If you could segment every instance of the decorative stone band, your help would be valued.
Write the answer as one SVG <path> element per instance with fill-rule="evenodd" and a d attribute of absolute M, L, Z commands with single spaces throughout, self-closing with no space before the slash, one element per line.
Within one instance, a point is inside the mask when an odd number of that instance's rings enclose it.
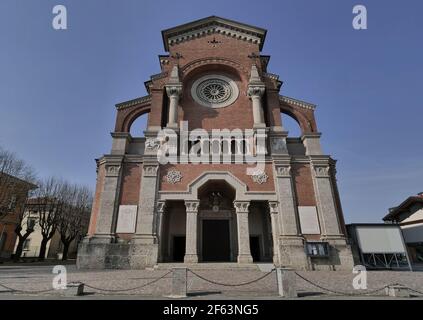
<path fill-rule="evenodd" d="M 269 208 L 270 214 L 278 214 L 279 210 L 278 212 L 278 207 L 279 205 L 277 201 L 271 201 L 267 202 L 269 203 Z"/>
<path fill-rule="evenodd" d="M 291 167 L 289 166 L 276 166 L 276 169 L 277 177 L 291 177 Z"/>
<path fill-rule="evenodd" d="M 330 167 L 328 166 L 313 166 L 315 174 L 316 177 L 320 177 L 329 178 L 330 176 Z"/>
<path fill-rule="evenodd" d="M 200 202 L 199 200 L 194 200 L 196 201 L 185 201 L 186 212 L 197 213 L 198 213 L 199 206 Z"/>
<path fill-rule="evenodd" d="M 171 170 L 167 173 L 166 178 L 167 182 L 173 184 L 175 184 L 181 181 L 183 176 L 181 172 L 176 170 Z"/>
<path fill-rule="evenodd" d="M 157 176 L 159 166 L 157 165 L 144 165 L 143 168 L 143 176 L 148 177 L 152 177 Z"/>
<path fill-rule="evenodd" d="M 259 35 L 254 35 L 251 33 L 247 33 L 241 30 L 237 30 L 234 28 L 228 27 L 224 25 L 214 23 L 204 27 L 196 29 L 191 32 L 185 32 L 181 34 L 174 36 L 168 38 L 168 45 L 172 46 L 173 45 L 186 41 L 201 37 L 205 35 L 216 34 L 216 33 L 226 35 L 230 37 L 235 38 L 246 41 L 261 44 L 261 39 Z"/>
<path fill-rule="evenodd" d="M 119 174 L 121 166 L 119 165 L 106 165 L 105 170 L 106 168 L 106 177 L 115 177 L 119 176 Z"/>
<path fill-rule="evenodd" d="M 284 102 L 290 104 L 307 109 L 311 110 L 315 110 L 316 109 L 316 105 L 306 102 L 296 99 L 285 96 L 280 96 L 279 98 L 281 102 Z"/>
<path fill-rule="evenodd" d="M 234 201 L 234 205 L 237 214 L 244 213 L 248 213 L 249 211 L 250 201 Z"/>
<path fill-rule="evenodd" d="M 151 96 L 149 95 L 141 97 L 135 99 L 120 103 L 115 105 L 115 106 L 118 110 L 130 107 L 136 105 L 140 104 L 147 103 L 151 102 Z"/>

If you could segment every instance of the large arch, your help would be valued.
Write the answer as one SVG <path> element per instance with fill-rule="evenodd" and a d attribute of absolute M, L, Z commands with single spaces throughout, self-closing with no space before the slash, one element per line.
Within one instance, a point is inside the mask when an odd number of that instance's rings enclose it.
<path fill-rule="evenodd" d="M 229 185 L 235 189 L 236 193 L 236 200 L 244 201 L 259 200 L 277 201 L 276 193 L 272 191 L 248 191 L 247 185 L 244 183 L 230 172 L 226 171 L 205 171 L 200 175 L 189 183 L 187 189 L 184 191 L 159 191 L 159 201 L 172 200 L 187 200 L 189 201 L 198 199 L 198 189 L 211 180 L 225 180 Z"/>
<path fill-rule="evenodd" d="M 313 124 L 314 121 L 304 114 L 297 109 L 291 106 L 283 104 L 281 104 L 280 107 L 280 112 L 287 115 L 291 117 L 298 122 L 299 125 L 301 129 L 302 134 L 316 132 L 316 131 Z"/>
<path fill-rule="evenodd" d="M 206 58 L 198 59 L 191 62 L 185 65 L 181 69 L 182 77 L 184 82 L 189 78 L 191 78 L 193 74 L 200 72 L 205 69 L 208 70 L 212 69 L 214 67 L 218 67 L 220 71 L 222 68 L 231 70 L 236 73 L 237 77 L 238 75 L 242 81 L 246 81 L 249 75 L 249 71 L 243 66 L 237 62 L 229 59 L 213 57 L 208 57 Z"/>

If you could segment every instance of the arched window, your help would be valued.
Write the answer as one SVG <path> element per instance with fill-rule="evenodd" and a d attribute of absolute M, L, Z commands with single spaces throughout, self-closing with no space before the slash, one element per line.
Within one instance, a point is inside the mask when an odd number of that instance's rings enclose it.
<path fill-rule="evenodd" d="M 130 129 L 130 133 L 132 137 L 144 137 L 144 132 L 147 128 L 148 120 L 148 114 L 150 113 L 144 113 L 136 119 L 135 119 L 131 125 Z"/>
<path fill-rule="evenodd" d="M 302 136 L 302 132 L 299 124 L 296 119 L 295 119 L 290 115 L 285 113 L 281 113 L 281 120 L 284 130 L 289 132 L 288 136 L 291 137 L 298 137 Z"/>

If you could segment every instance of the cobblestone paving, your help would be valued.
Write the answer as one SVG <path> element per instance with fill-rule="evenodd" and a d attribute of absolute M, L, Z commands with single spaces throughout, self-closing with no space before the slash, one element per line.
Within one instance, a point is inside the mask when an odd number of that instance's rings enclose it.
<path fill-rule="evenodd" d="M 171 295 L 172 277 L 168 270 L 120 270 L 84 271 L 78 270 L 73 266 L 67 266 L 67 278 L 68 282 L 78 281 L 86 284 L 85 290 L 91 298 L 98 297 L 113 296 L 118 297 L 130 296 L 162 298 Z M 200 278 L 190 272 L 188 276 L 188 290 L 192 298 L 221 298 L 228 297 L 251 298 L 277 298 L 276 272 L 272 273 L 258 281 L 242 286 L 233 286 L 257 279 L 266 275 L 266 272 L 250 270 L 194 270 L 198 275 L 214 282 L 227 284 L 228 286 L 211 283 Z M 52 281 L 54 277 L 51 266 L 33 266 L 0 266 L 0 284 L 19 290 L 30 291 L 48 290 L 52 288 Z M 367 273 L 368 291 L 378 289 L 390 284 L 399 283 L 418 291 L 423 291 L 423 272 L 372 271 Z M 333 271 L 314 271 L 312 272 L 297 272 L 304 278 L 325 288 L 336 291 L 355 294 L 367 292 L 354 290 L 352 286 L 353 279 L 356 275 L 351 272 Z M 327 298 L 335 295 L 315 286 L 297 276 L 297 287 L 300 297 L 307 298 Z M 0 300 L 11 295 L 18 298 L 23 295 L 33 297 L 41 295 L 48 297 L 59 296 L 57 291 L 38 293 L 12 293 L 4 288 L 0 288 Z M 386 293 L 382 290 L 363 297 L 368 298 L 382 296 Z M 142 288 L 137 288 L 160 278 L 164 278 Z M 109 289 L 110 291 L 100 290 L 98 289 Z M 115 290 L 125 290 L 120 292 Z"/>

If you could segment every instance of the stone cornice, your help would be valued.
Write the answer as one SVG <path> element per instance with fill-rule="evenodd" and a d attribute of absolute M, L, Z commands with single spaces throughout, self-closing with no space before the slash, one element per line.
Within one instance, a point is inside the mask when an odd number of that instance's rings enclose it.
<path fill-rule="evenodd" d="M 307 109 L 315 111 L 314 110 L 316 109 L 316 105 L 306 102 L 296 99 L 281 95 L 279 98 L 281 102 L 283 102 L 289 104 Z"/>
<path fill-rule="evenodd" d="M 212 16 L 195 21 L 168 29 L 162 31 L 162 36 L 165 50 L 169 52 L 169 47 L 175 44 L 201 37 L 206 35 L 219 33 L 231 37 L 244 41 L 247 41 L 259 44 L 260 51 L 262 49 L 266 36 L 267 30 L 242 23 L 214 16 Z"/>
<path fill-rule="evenodd" d="M 117 110 L 125 109 L 126 108 L 131 107 L 138 104 L 150 103 L 151 101 L 151 96 L 149 95 L 141 97 L 135 99 L 120 103 L 119 103 L 115 105 Z"/>

